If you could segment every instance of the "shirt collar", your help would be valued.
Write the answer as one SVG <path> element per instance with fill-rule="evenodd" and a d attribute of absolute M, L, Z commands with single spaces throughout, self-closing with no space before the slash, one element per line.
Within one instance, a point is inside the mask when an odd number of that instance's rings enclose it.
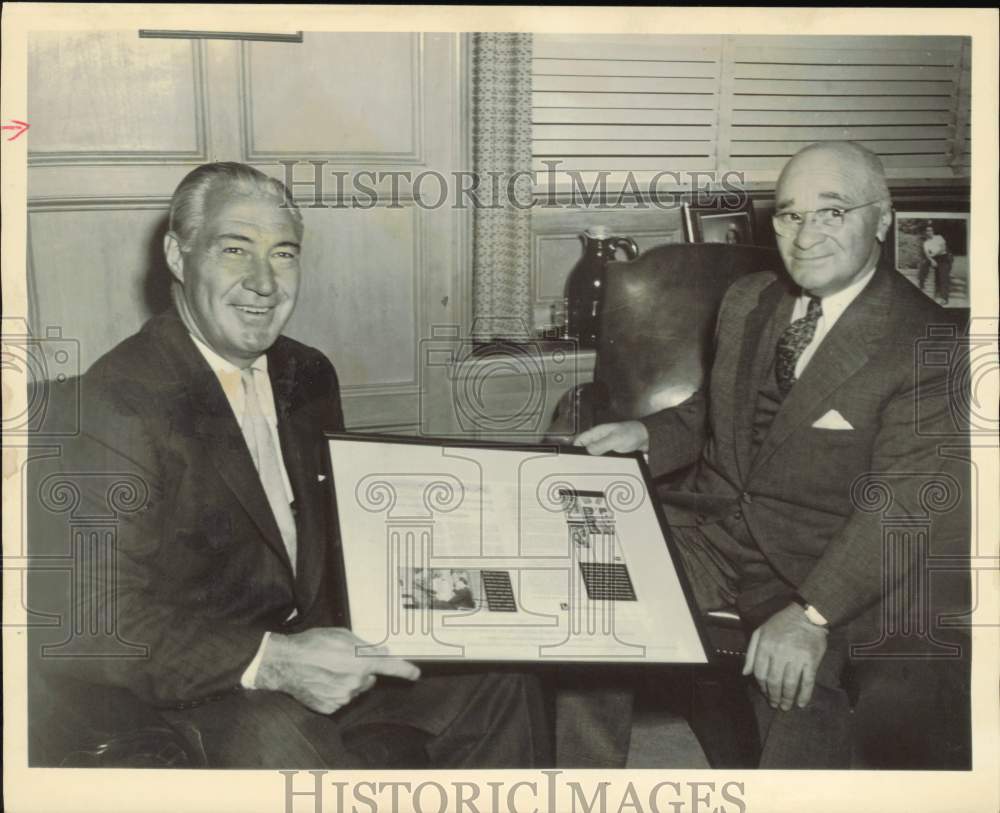
<path fill-rule="evenodd" d="M 235 375 L 239 376 L 241 372 L 240 368 L 222 357 L 214 350 L 192 333 L 189 333 L 194 343 L 213 371 L 218 377 Z M 255 370 L 266 374 L 268 369 L 266 354 L 262 354 L 249 366 Z"/>
<path fill-rule="evenodd" d="M 822 311 L 824 319 L 832 323 L 840 316 L 861 292 L 872 278 L 877 268 L 877 262 L 872 268 L 845 288 L 826 297 L 821 297 Z M 801 309 L 802 313 L 806 312 L 811 296 L 803 291 L 799 298 L 797 310 Z"/>

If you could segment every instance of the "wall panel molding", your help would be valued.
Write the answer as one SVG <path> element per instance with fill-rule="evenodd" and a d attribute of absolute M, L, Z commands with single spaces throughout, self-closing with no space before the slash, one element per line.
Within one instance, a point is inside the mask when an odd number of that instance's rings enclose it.
<path fill-rule="evenodd" d="M 157 165 L 172 164 L 197 165 L 209 161 L 208 111 L 207 106 L 208 90 L 205 61 L 205 47 L 203 41 L 192 41 L 190 45 L 192 62 L 192 80 L 191 93 L 194 99 L 196 150 L 102 150 L 98 151 L 76 150 L 28 150 L 28 166 L 93 166 L 116 165 Z"/>
<path fill-rule="evenodd" d="M 171 196 L 153 195 L 139 196 L 79 197 L 74 196 L 34 198 L 28 201 L 28 213 L 81 211 L 92 210 L 113 210 L 160 209 L 168 211 L 171 200 Z"/>
<path fill-rule="evenodd" d="M 411 200 L 404 205 L 390 207 L 385 199 L 370 210 L 353 213 L 355 220 L 324 219 L 322 211 L 303 209 L 306 216 L 305 253 L 315 252 L 315 262 L 303 268 L 305 274 L 317 273 L 321 282 L 309 301 L 301 298 L 285 333 L 325 352 L 337 367 L 341 380 L 341 393 L 346 398 L 371 398 L 371 408 L 378 412 L 384 407 L 378 400 L 417 392 L 422 381 L 417 355 L 423 333 L 426 310 L 424 295 L 428 273 L 436 259 L 430 255 L 429 223 L 426 212 Z M 412 331 L 396 322 L 383 331 L 368 312 L 367 306 L 361 303 L 350 318 L 364 320 L 366 339 L 360 339 L 353 333 L 329 332 L 324 309 L 315 307 L 316 299 L 325 289 L 337 298 L 339 284 L 325 269 L 338 269 L 345 273 L 371 276 L 376 269 L 387 272 L 383 282 L 377 282 L 375 290 L 380 298 L 394 302 L 390 313 L 400 313 L 400 307 L 412 315 Z M 351 253 L 344 255 L 337 253 L 340 229 L 353 229 L 354 240 L 368 240 L 367 244 L 351 243 Z M 359 227 L 357 217 L 404 210 L 394 217 L 374 222 L 370 232 L 365 224 Z M 317 229 L 326 229 L 324 239 L 317 247 L 310 242 L 310 235 Z M 389 375 L 376 361 L 392 357 L 393 369 Z M 391 273 L 406 275 L 406 284 L 393 287 Z M 333 308 L 333 313 L 345 319 L 344 304 Z M 371 263 L 370 269 L 342 265 L 346 263 Z M 350 213 L 349 207 L 330 211 L 335 215 Z M 357 381 L 358 369 L 364 370 L 364 382 Z M 412 418 L 404 417 L 395 422 L 412 422 Z M 350 283 L 346 281 L 343 290 L 349 294 Z M 393 235 L 390 243 L 382 235 Z"/>
<path fill-rule="evenodd" d="M 253 83 L 251 50 L 255 44 L 245 42 L 240 44 L 240 88 L 243 147 L 243 157 L 246 162 L 273 163 L 283 159 L 322 160 L 335 165 L 426 165 L 424 145 L 425 96 L 424 68 L 425 64 L 424 34 L 416 32 L 410 35 L 411 57 L 411 71 L 410 92 L 414 107 L 411 122 L 411 141 L 413 149 L 408 151 L 320 150 L 278 150 L 261 148 L 255 142 L 253 123 L 254 117 Z"/>

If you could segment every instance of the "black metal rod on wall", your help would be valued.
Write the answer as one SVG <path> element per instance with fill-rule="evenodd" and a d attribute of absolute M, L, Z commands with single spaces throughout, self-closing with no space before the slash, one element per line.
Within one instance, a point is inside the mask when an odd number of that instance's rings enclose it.
<path fill-rule="evenodd" d="M 219 39 L 226 40 L 281 42 L 301 43 L 303 39 L 303 32 L 299 31 L 287 34 L 259 32 L 207 31 L 162 30 L 139 29 L 139 38 Z"/>

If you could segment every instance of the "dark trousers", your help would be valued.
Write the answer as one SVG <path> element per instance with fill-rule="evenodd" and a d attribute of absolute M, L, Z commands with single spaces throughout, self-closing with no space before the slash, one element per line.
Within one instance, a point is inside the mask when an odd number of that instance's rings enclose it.
<path fill-rule="evenodd" d="M 164 716 L 204 757 L 210 768 L 277 769 L 344 769 L 425 767 L 441 769 L 486 768 L 492 769 L 545 767 L 551 763 L 551 745 L 537 678 L 513 673 L 472 674 L 425 676 L 413 684 L 381 678 L 377 686 L 331 716 L 314 713 L 283 692 L 242 691 L 189 709 L 164 711 Z M 359 733 L 375 732 L 376 738 L 366 737 L 362 753 L 356 745 Z"/>
<path fill-rule="evenodd" d="M 614 673 L 597 673 L 581 668 L 567 668 L 559 672 L 555 679 L 555 749 L 556 767 L 567 769 L 620 769 L 626 767 L 630 741 L 634 696 L 633 687 Z"/>
<path fill-rule="evenodd" d="M 813 698 L 808 707 L 786 711 L 772 709 L 752 678 L 734 680 L 733 685 L 750 696 L 760 744 L 760 769 L 842 769 L 850 767 L 897 769 L 966 769 L 970 767 L 970 652 L 967 634 L 953 630 L 946 639 L 959 647 L 953 657 L 927 656 L 917 653 L 880 657 L 856 648 L 858 644 L 878 641 L 877 626 L 863 630 L 858 626 L 830 630 L 827 650 L 819 666 Z M 741 550 L 742 543 L 718 525 L 671 529 L 696 599 L 703 611 L 735 606 L 752 629 L 788 603 L 792 588 L 776 576 L 768 580 L 766 564 L 761 558 Z"/>
<path fill-rule="evenodd" d="M 935 296 L 947 302 L 950 294 L 950 281 L 953 259 L 952 254 L 942 254 L 935 258 L 936 265 L 934 269 L 935 289 Z M 918 277 L 921 290 L 923 290 L 926 279 L 931 269 L 931 263 L 924 257 L 919 264 Z"/>

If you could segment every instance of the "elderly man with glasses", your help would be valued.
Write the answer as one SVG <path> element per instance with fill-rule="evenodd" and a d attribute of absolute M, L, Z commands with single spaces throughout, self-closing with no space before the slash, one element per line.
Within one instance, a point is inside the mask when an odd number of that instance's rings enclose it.
<path fill-rule="evenodd" d="M 893 517 L 930 517 L 928 483 L 946 483 L 955 494 L 950 506 L 940 505 L 929 541 L 931 553 L 967 553 L 968 533 L 962 467 L 938 447 L 942 435 L 956 436 L 944 367 L 929 363 L 919 352 L 929 326 L 944 322 L 943 311 L 882 260 L 882 243 L 893 220 L 882 162 L 866 148 L 845 141 L 807 146 L 789 161 L 777 181 L 774 227 L 786 274 L 760 273 L 742 278 L 727 292 L 717 318 L 715 355 L 706 387 L 684 403 L 638 421 L 599 425 L 575 439 L 591 453 L 647 451 L 654 476 L 694 465 L 680 485 L 665 495 L 665 511 L 700 608 L 736 610 L 751 634 L 744 666 L 760 737 L 762 768 L 849 767 L 853 762 L 884 767 L 961 767 L 968 758 L 968 677 L 958 653 L 929 634 L 924 649 L 883 645 L 901 626 L 912 634 L 910 611 L 934 619 L 943 607 L 941 584 L 928 585 L 925 563 L 890 561 L 897 540 L 888 529 Z M 947 715 L 927 713 L 944 702 L 951 705 Z"/>

